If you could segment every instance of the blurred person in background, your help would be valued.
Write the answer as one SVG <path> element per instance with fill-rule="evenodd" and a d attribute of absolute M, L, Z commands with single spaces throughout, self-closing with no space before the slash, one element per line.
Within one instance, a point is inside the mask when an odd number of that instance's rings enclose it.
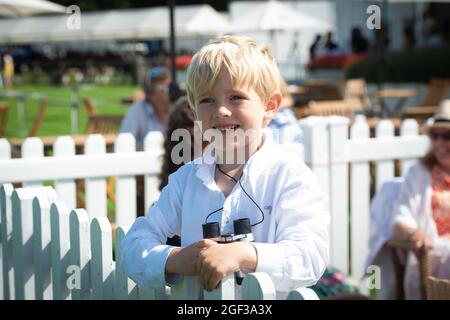
<path fill-rule="evenodd" d="M 3 66 L 2 71 L 4 87 L 8 89 L 13 87 L 14 77 L 14 61 L 12 56 L 6 53 L 3 57 Z"/>
<path fill-rule="evenodd" d="M 419 163 L 410 168 L 404 182 L 401 186 L 394 210 L 391 224 L 394 238 L 410 242 L 413 249 L 407 258 L 404 283 L 406 299 L 420 299 L 420 276 L 418 256 L 422 253 L 429 253 L 432 275 L 439 278 L 450 279 L 450 101 L 446 100 L 441 105 L 435 115 L 433 123 L 426 129 L 431 141 L 431 148 Z"/>
<path fill-rule="evenodd" d="M 164 133 L 166 129 L 168 112 L 171 101 L 169 92 L 171 80 L 169 68 L 163 67 L 156 67 L 147 73 L 144 83 L 144 89 L 145 99 L 136 102 L 132 105 L 122 121 L 120 129 L 120 133 L 127 132 L 132 133 L 136 140 L 136 146 L 137 150 L 143 150 L 144 139 L 148 132 L 153 131 L 157 131 Z"/>

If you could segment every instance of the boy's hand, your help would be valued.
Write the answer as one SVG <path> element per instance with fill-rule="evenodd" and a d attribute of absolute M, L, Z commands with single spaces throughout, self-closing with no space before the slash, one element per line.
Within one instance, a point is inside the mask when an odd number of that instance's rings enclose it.
<path fill-rule="evenodd" d="M 222 244 L 217 244 L 206 248 L 201 251 L 197 263 L 197 267 L 204 289 L 208 291 L 215 289 L 223 278 L 229 274 L 242 269 L 253 271 L 256 267 L 256 262 L 257 258 L 255 248 L 251 244 L 243 242 L 234 242 L 236 243 Z"/>
<path fill-rule="evenodd" d="M 166 273 L 174 273 L 182 275 L 189 276 L 198 275 L 196 267 L 197 267 L 197 260 L 201 251 L 217 243 L 211 240 L 203 239 L 187 247 L 181 248 L 176 248 L 171 251 L 167 260 L 165 270 Z"/>

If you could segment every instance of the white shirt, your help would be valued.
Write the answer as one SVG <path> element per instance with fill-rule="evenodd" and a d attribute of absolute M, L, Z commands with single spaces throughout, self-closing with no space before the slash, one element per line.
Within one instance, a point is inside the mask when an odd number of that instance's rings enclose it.
<path fill-rule="evenodd" d="M 257 263 L 256 272 L 265 272 L 271 277 L 279 296 L 284 296 L 290 291 L 299 287 L 310 286 L 316 283 L 323 273 L 328 262 L 329 254 L 329 238 L 328 231 L 330 218 L 326 206 L 326 197 L 317 184 L 315 176 L 298 155 L 286 152 L 283 146 L 266 141 L 262 147 L 250 158 L 244 167 L 241 182 L 245 190 L 264 212 L 264 221 L 252 228 L 257 252 Z M 208 214 L 222 207 L 225 209 L 210 216 L 208 222 L 219 221 L 222 234 L 232 233 L 233 220 L 241 218 L 249 218 L 252 224 L 259 222 L 262 218 L 261 212 L 242 190 L 238 183 L 226 198 L 214 181 L 215 163 L 206 164 L 201 157 L 183 166 L 169 177 L 169 183 L 162 191 L 159 199 L 144 217 L 139 217 L 132 226 L 122 242 L 123 265 L 129 277 L 141 286 L 156 288 L 164 287 L 166 281 L 164 271 L 167 258 L 172 247 L 165 245 L 166 238 L 180 234 L 183 247 L 202 239 L 202 227 Z"/>

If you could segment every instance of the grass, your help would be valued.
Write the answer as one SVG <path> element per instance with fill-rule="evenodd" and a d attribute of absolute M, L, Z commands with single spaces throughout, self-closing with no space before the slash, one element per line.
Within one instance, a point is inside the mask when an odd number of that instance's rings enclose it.
<path fill-rule="evenodd" d="M 47 96 L 49 100 L 48 107 L 42 124 L 38 132 L 38 136 L 45 136 L 64 135 L 71 134 L 71 120 L 70 116 L 71 110 L 72 89 L 69 87 L 63 87 L 40 85 L 21 85 L 13 88 L 25 94 L 26 134 L 21 134 L 18 117 L 17 99 L 11 98 L 0 98 L 10 104 L 11 108 L 9 114 L 5 135 L 8 138 L 17 137 L 24 138 L 32 127 L 38 110 L 39 100 L 34 97 L 36 93 Z M 87 97 L 92 99 L 98 113 L 103 114 L 118 114 L 122 115 L 126 113 L 128 106 L 121 104 L 120 99 L 127 97 L 131 97 L 137 87 L 129 85 L 120 85 L 115 86 L 111 85 L 94 85 L 90 86 L 79 86 L 78 98 Z M 80 100 L 78 112 L 78 133 L 84 133 L 87 120 L 85 111 Z"/>

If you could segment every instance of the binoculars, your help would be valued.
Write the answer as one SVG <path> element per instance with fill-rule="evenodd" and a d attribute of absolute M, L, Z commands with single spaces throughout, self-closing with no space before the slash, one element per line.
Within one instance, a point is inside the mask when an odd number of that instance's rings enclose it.
<path fill-rule="evenodd" d="M 254 238 L 251 229 L 250 219 L 246 218 L 242 218 L 233 221 L 233 227 L 234 233 L 230 234 L 220 235 L 220 226 L 218 222 L 214 222 L 206 223 L 202 225 L 204 239 L 210 239 L 219 243 L 230 243 L 238 241 L 250 242 L 254 242 Z M 245 275 L 240 271 L 235 271 L 236 280 L 237 284 L 241 285 Z"/>

